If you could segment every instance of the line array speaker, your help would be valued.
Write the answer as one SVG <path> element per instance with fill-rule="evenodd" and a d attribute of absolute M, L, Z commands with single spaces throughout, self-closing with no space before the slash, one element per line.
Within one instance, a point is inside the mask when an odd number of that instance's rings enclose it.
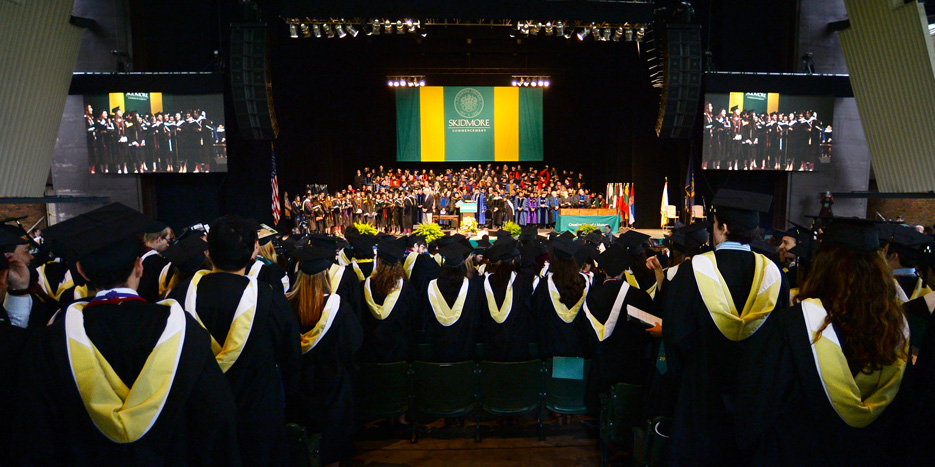
<path fill-rule="evenodd" d="M 657 135 L 662 138 L 690 138 L 697 114 L 701 91 L 703 55 L 701 41 L 701 25 L 692 25 L 671 24 L 666 27 L 665 43 L 660 49 L 664 55 L 661 57 L 664 69 L 663 76 L 663 84 L 656 126 Z"/>
<path fill-rule="evenodd" d="M 278 136 L 278 129 L 273 102 L 269 68 L 269 60 L 267 48 L 267 28 L 264 22 L 254 24 L 234 24 L 231 28 L 231 42 L 230 65 L 231 89 L 239 133 L 244 140 L 272 140 Z"/>

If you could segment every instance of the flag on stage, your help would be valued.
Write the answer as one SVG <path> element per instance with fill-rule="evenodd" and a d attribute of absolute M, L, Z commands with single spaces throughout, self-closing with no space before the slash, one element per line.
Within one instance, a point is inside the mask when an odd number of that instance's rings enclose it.
<path fill-rule="evenodd" d="M 628 202 L 630 214 L 630 218 L 629 220 L 631 225 L 635 225 L 635 200 L 634 185 L 632 182 L 629 186 L 629 198 Z"/>
<path fill-rule="evenodd" d="M 272 211 L 274 222 L 274 224 L 278 224 L 281 215 L 280 200 L 278 193 L 279 189 L 278 184 L 278 179 L 276 165 L 275 149 L 271 149 L 271 156 L 272 163 L 271 178 L 272 200 Z"/>
<path fill-rule="evenodd" d="M 667 179 L 666 179 L 662 195 L 661 206 L 661 227 L 663 228 L 667 225 L 669 220 L 667 214 L 668 199 L 667 186 Z"/>
<path fill-rule="evenodd" d="M 694 204 L 695 188 L 693 173 L 693 151 L 690 156 L 684 190 L 685 192 L 685 202 L 686 210 L 689 216 L 689 221 L 691 220 L 692 210 Z"/>

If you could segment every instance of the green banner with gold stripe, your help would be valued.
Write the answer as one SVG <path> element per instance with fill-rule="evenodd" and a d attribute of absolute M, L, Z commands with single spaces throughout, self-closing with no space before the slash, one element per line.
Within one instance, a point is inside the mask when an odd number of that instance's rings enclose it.
<path fill-rule="evenodd" d="M 396 89 L 397 125 L 397 161 L 419 162 L 470 161 L 539 161 L 543 160 L 542 127 L 542 89 L 513 87 L 450 87 L 409 87 Z"/>

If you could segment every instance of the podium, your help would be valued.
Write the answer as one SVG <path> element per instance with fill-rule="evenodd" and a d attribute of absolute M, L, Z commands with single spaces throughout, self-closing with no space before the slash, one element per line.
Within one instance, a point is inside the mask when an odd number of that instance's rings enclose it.
<path fill-rule="evenodd" d="M 477 208 L 477 202 L 468 202 L 462 201 L 460 205 L 461 223 L 463 223 L 465 218 L 469 217 L 476 218 Z"/>

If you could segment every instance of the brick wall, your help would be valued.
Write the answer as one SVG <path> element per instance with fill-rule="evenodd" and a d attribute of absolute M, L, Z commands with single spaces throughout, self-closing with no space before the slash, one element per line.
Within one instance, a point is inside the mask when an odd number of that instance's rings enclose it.
<path fill-rule="evenodd" d="M 4 219 L 27 216 L 27 218 L 20 221 L 24 228 L 28 229 L 39 220 L 44 220 L 37 227 L 41 229 L 46 227 L 46 205 L 41 203 L 39 204 L 0 204 L 0 220 Z"/>
<path fill-rule="evenodd" d="M 935 199 L 868 199 L 868 218 L 878 219 L 879 217 L 875 214 L 878 212 L 888 219 L 895 219 L 901 215 L 907 224 L 929 226 L 935 225 Z"/>

